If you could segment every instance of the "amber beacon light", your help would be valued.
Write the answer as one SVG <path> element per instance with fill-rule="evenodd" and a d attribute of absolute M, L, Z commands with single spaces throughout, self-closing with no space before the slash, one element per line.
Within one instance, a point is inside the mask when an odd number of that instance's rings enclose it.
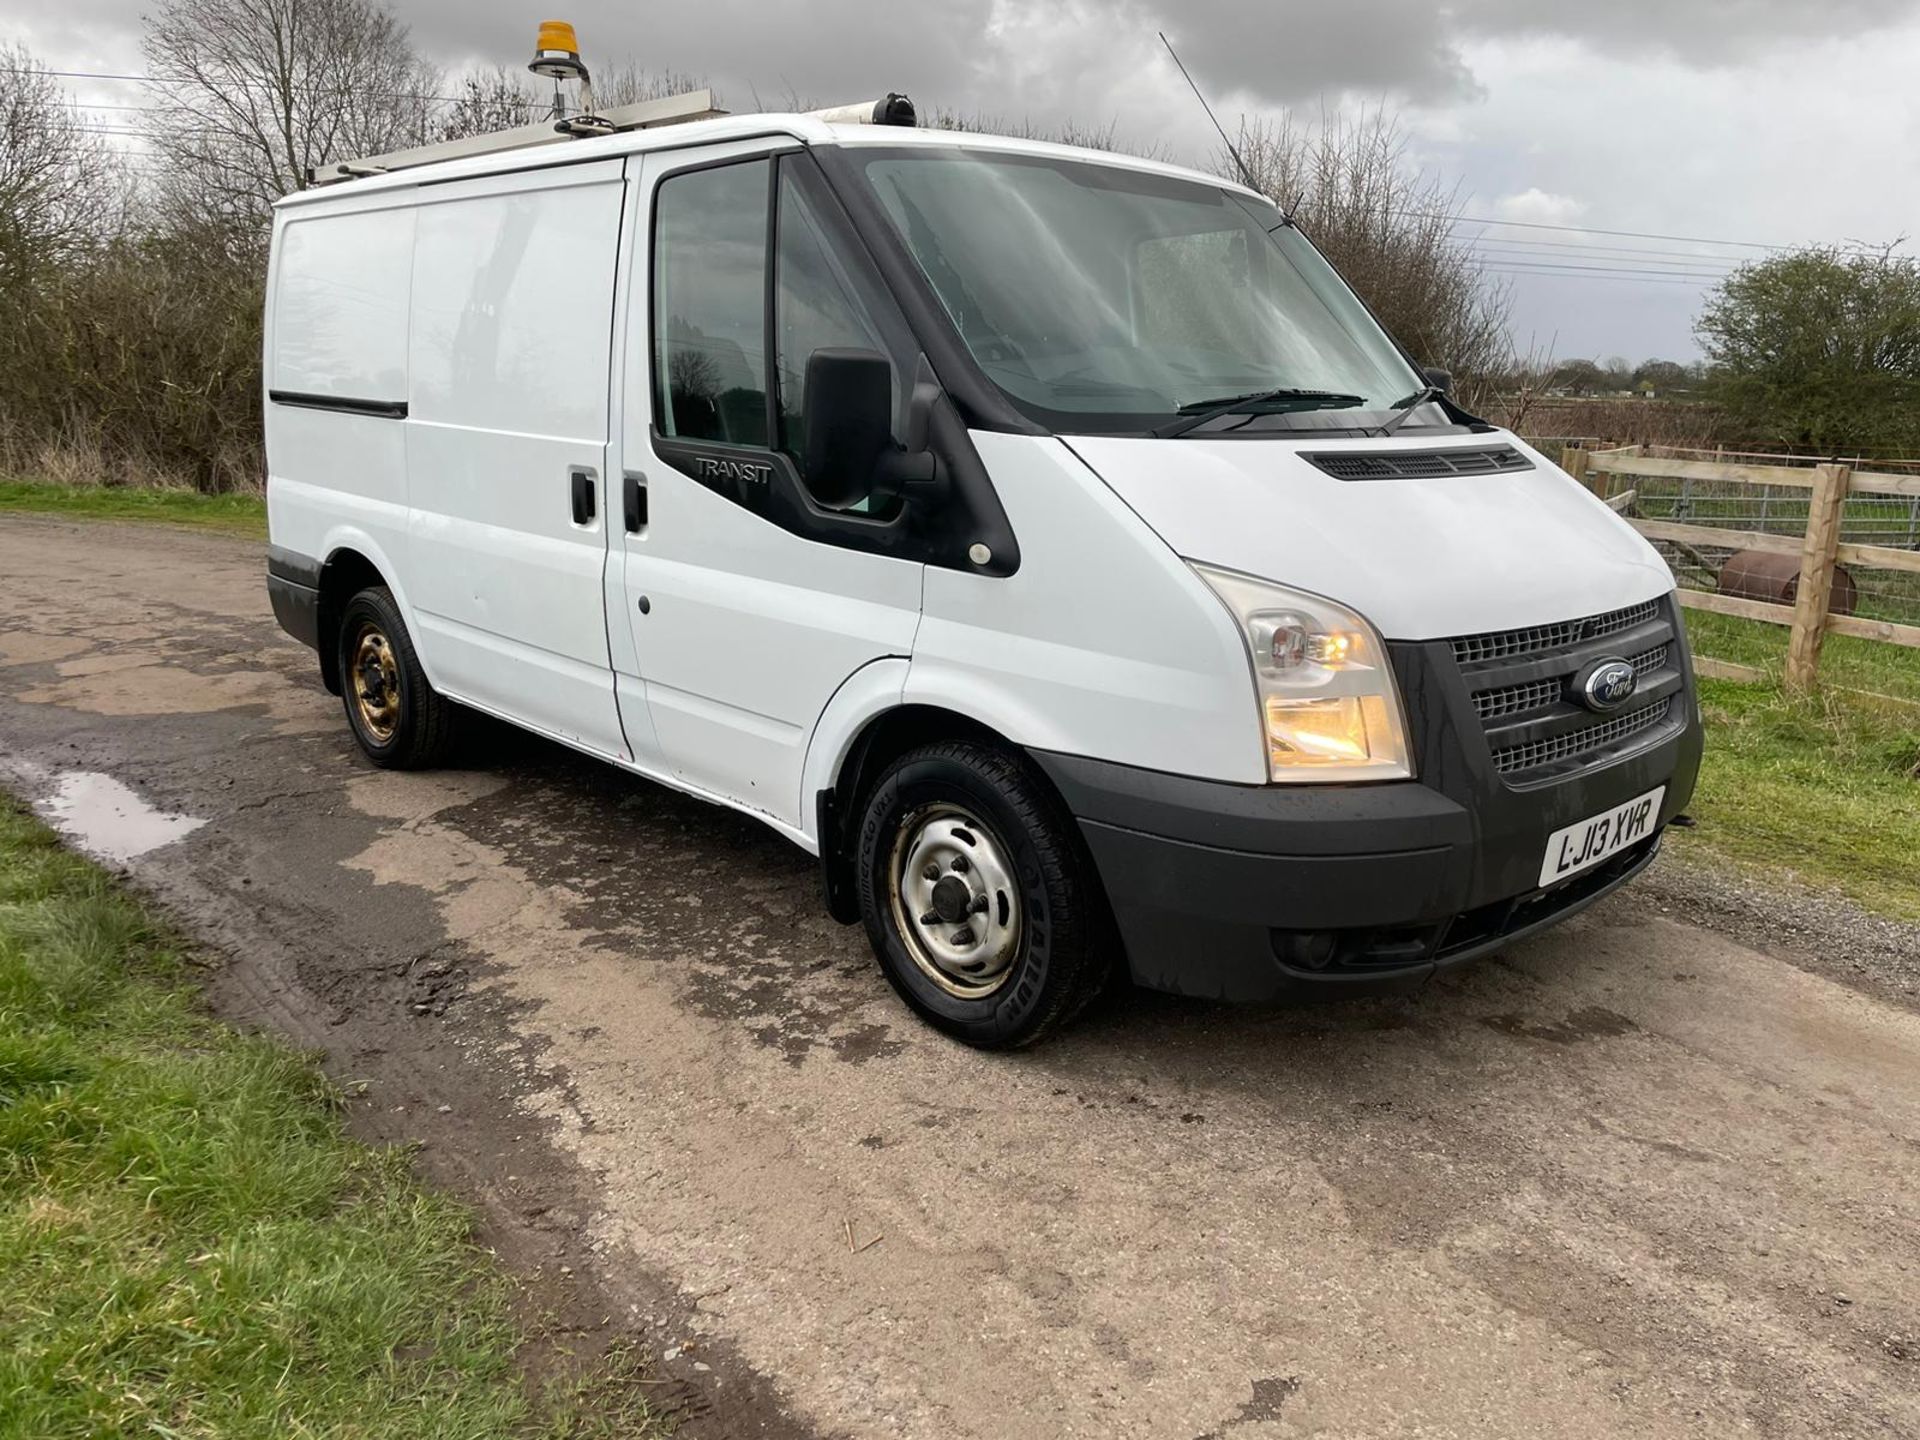
<path fill-rule="evenodd" d="M 560 80 L 585 78 L 587 71 L 580 57 L 578 42 L 573 26 L 565 21 L 547 20 L 540 23 L 534 56 L 528 67 L 533 73 Z"/>

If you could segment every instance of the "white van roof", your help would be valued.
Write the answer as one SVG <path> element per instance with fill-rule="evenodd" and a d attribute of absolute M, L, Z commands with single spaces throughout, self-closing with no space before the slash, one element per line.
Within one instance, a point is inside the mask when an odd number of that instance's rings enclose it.
<path fill-rule="evenodd" d="M 631 154 L 678 149 L 760 137 L 790 138 L 806 145 L 958 147 L 1012 153 L 1059 156 L 1126 169 L 1188 179 L 1266 199 L 1253 190 L 1218 175 L 1118 152 L 1095 150 L 1018 137 L 946 129 L 829 123 L 808 114 L 775 113 L 725 116 L 565 142 L 496 151 L 347 180 L 290 193 L 276 202 L 276 208 L 291 208 L 458 179 L 533 170 Z"/>

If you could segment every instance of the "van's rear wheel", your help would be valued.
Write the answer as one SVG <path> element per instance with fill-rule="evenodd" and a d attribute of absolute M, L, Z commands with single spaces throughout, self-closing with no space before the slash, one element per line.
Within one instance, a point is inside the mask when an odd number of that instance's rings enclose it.
<path fill-rule="evenodd" d="M 343 608 L 336 641 L 343 700 L 349 724 L 362 750 L 374 764 L 387 768 L 412 769 L 433 767 L 443 758 L 451 738 L 452 705 L 430 687 L 391 593 L 385 586 L 361 590 Z"/>
<path fill-rule="evenodd" d="M 889 982 L 922 1017 L 949 1034 L 982 1048 L 1012 1048 L 1032 1042 L 1077 1013 L 1098 994 L 1110 967 L 1101 949 L 1100 898 L 1068 815 L 1016 756 L 972 741 L 925 746 L 900 757 L 879 777 L 864 805 L 857 860 L 860 907 L 871 943 Z"/>

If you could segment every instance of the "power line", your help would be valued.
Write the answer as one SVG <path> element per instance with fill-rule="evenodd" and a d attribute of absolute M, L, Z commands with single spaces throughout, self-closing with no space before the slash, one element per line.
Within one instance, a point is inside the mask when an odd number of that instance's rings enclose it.
<path fill-rule="evenodd" d="M 1524 261 L 1501 261 L 1497 258 L 1493 266 L 1510 271 L 1537 271 L 1543 275 L 1629 275 L 1660 280 L 1698 280 L 1703 283 L 1726 278 L 1724 274 L 1717 271 L 1655 271 L 1622 265 L 1533 265 Z"/>
<path fill-rule="evenodd" d="M 1778 243 L 1633 231 L 1593 226 L 1510 220 L 1435 212 L 1399 211 L 1392 212 L 1410 218 L 1442 220 L 1452 227 L 1465 225 L 1545 231 L 1590 236 L 1603 236 L 1777 252 L 1797 247 Z M 37 67 L 5 66 L 0 71 L 16 74 L 40 74 L 59 78 L 154 85 L 186 85 L 194 82 L 140 74 L 41 69 Z M 389 98 L 456 104 L 465 103 L 475 97 L 399 92 Z M 225 88 L 262 90 L 277 94 L 281 87 L 258 81 L 236 78 L 222 81 Z M 292 88 L 309 93 L 340 95 L 351 93 L 344 88 L 301 85 Z M 1514 237 L 1479 237 L 1515 245 L 1555 243 L 1546 241 L 1530 242 Z M 115 107 L 102 105 L 82 108 L 143 108 L 135 106 Z M 1865 246 L 1840 247 L 1866 253 Z"/>
<path fill-rule="evenodd" d="M 1498 241 L 1475 239 L 1464 242 L 1463 248 L 1511 254 L 1512 258 L 1547 263 L 1577 262 L 1581 263 L 1644 264 L 1656 266 L 1701 267 L 1729 270 L 1752 262 L 1721 256 L 1686 255 L 1673 252 L 1623 250 L 1592 252 L 1566 247 L 1517 249 Z"/>
<path fill-rule="evenodd" d="M 48 76 L 60 78 L 85 79 L 108 81 L 124 81 L 150 84 L 150 76 L 42 69 L 30 66 L 7 66 L 0 68 L 5 73 Z"/>
<path fill-rule="evenodd" d="M 62 70 L 45 70 L 34 67 L 0 66 L 0 72 L 108 82 L 121 82 L 160 86 L 191 85 L 202 82 L 150 75 Z M 304 83 L 283 87 L 267 82 L 234 77 L 220 79 L 218 88 L 263 91 L 274 94 L 288 88 L 301 93 L 340 96 L 358 93 L 345 86 L 327 86 Z M 442 102 L 454 104 L 461 103 L 473 97 L 440 95 L 414 92 L 390 92 L 383 98 Z"/>
<path fill-rule="evenodd" d="M 1609 229 L 1599 227 L 1502 220 L 1474 216 L 1462 215 L 1455 217 L 1430 216 L 1425 218 L 1447 218 L 1456 224 L 1471 224 L 1629 238 L 1768 250 L 1788 249 L 1793 247 L 1771 243 Z"/>
<path fill-rule="evenodd" d="M 1671 271 L 1625 267 L 1600 267 L 1569 265 L 1531 264 L 1526 262 L 1496 261 L 1485 268 L 1511 272 L 1578 275 L 1583 274 L 1608 275 L 1631 278 L 1665 279 L 1710 284 L 1726 278 L 1723 272 L 1706 272 Z"/>
<path fill-rule="evenodd" d="M 1711 288 L 1726 277 L 1661 274 L 1635 271 L 1600 270 L 1596 271 L 1492 265 L 1483 267 L 1483 273 L 1513 277 L 1522 276 L 1549 279 L 1608 279 L 1639 283 L 1679 284 Z"/>
<path fill-rule="evenodd" d="M 1440 214 L 1421 215 L 1417 212 L 1401 212 L 1415 215 L 1419 218 L 1445 219 L 1454 224 L 1474 224 L 1628 238 L 1778 251 L 1797 248 L 1791 245 L 1773 243 L 1609 229 L 1599 227 L 1504 220 L 1465 215 L 1451 216 Z"/>
<path fill-rule="evenodd" d="M 1697 280 L 1655 278 L 1625 274 L 1580 274 L 1489 269 L 1486 273 L 1511 278 L 1523 278 L 1578 281 L 1608 281 L 1641 285 L 1684 286 L 1695 289 L 1709 288 L 1710 282 L 1705 279 Z"/>
<path fill-rule="evenodd" d="M 1515 250 L 1525 254 L 1565 254 L 1571 256 L 1617 256 L 1629 258 L 1669 258 L 1726 264 L 1749 263 L 1745 257 L 1708 254 L 1704 252 L 1601 245 L 1584 245 L 1568 242 L 1545 240 L 1514 239 L 1484 236 L 1469 237 L 1466 243 L 1479 247 L 1496 247 Z"/>
<path fill-rule="evenodd" d="M 1731 269 L 1716 267 L 1696 267 L 1670 264 L 1663 262 L 1641 265 L 1625 263 L 1581 263 L 1583 257 L 1565 261 L 1559 261 L 1473 252 L 1477 257 L 1499 265 L 1529 269 L 1556 270 L 1662 275 L 1681 277 L 1702 276 L 1709 278 L 1723 278 L 1732 273 Z"/>

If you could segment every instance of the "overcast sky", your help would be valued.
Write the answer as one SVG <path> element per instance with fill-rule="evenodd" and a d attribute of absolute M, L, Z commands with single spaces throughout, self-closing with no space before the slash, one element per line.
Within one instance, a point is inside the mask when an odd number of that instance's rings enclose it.
<path fill-rule="evenodd" d="M 1237 116 L 1385 103 L 1403 116 L 1418 163 L 1460 189 L 1466 215 L 1566 229 L 1462 225 L 1460 232 L 1513 287 L 1517 344 L 1563 355 L 1691 358 L 1700 277 L 1766 251 L 1730 243 L 1876 242 L 1920 234 L 1920 0 L 1388 0 L 825 0 L 702 0 L 689 4 L 553 0 L 552 11 L 575 22 L 589 63 L 624 59 L 703 74 L 735 110 L 773 105 L 792 92 L 822 104 L 904 89 L 925 105 L 1103 125 L 1201 164 L 1216 145 L 1207 122 L 1154 37 L 1164 27 L 1231 129 Z M 0 0 L 0 38 L 21 40 L 53 69 L 138 73 L 142 0 Z M 415 0 L 395 6 L 423 52 L 442 65 L 525 61 L 542 10 L 489 0 Z M 137 85 L 71 80 L 81 99 L 95 104 L 141 104 Z M 1706 238 L 1710 245 L 1592 233 L 1604 230 Z M 103 125 L 137 124 L 139 111 L 99 110 Z"/>

